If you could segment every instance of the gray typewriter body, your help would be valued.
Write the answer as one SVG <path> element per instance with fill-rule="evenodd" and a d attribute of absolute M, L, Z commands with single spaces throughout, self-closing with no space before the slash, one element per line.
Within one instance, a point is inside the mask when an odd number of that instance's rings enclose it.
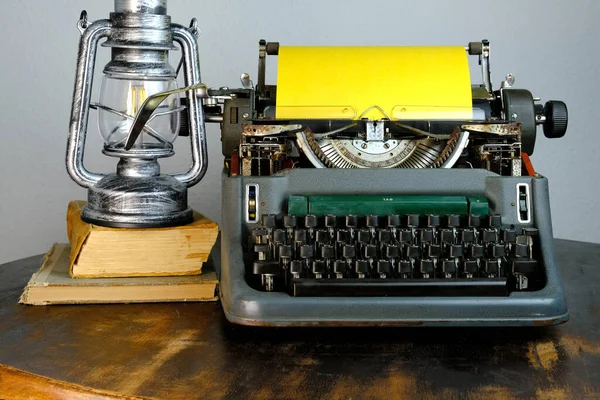
<path fill-rule="evenodd" d="M 551 325 L 565 322 L 568 318 L 567 306 L 555 261 L 548 194 L 548 180 L 542 177 L 502 177 L 484 170 L 453 170 L 432 169 L 403 171 L 400 177 L 397 171 L 386 169 L 357 170 L 339 169 L 317 170 L 300 169 L 288 171 L 273 177 L 231 177 L 223 175 L 223 200 L 222 235 L 222 260 L 220 289 L 221 301 L 227 318 L 232 322 L 248 325 L 282 326 L 305 325 L 442 325 L 470 326 L 509 325 Z M 258 185 L 259 199 L 263 213 L 281 214 L 289 194 L 408 194 L 464 194 L 484 196 L 492 201 L 493 211 L 503 215 L 503 226 L 514 225 L 518 228 L 536 226 L 539 232 L 539 258 L 546 280 L 544 288 L 531 292 L 514 292 L 507 296 L 497 297 L 444 297 L 426 296 L 404 297 L 293 297 L 284 292 L 267 292 L 256 290 L 248 285 L 242 244 L 255 224 L 245 223 L 243 215 L 246 185 Z M 532 221 L 525 225 L 518 223 L 514 203 L 517 198 L 517 184 L 527 184 L 531 189 Z"/>
<path fill-rule="evenodd" d="M 566 131 L 566 106 L 561 102 L 549 102 L 542 108 L 528 91 L 513 88 L 508 77 L 499 90 L 492 90 L 489 80 L 489 43 L 471 43 L 466 51 L 479 56 L 485 83 L 473 89 L 474 107 L 482 108 L 485 118 L 473 121 L 362 121 L 348 128 L 347 122 L 314 120 L 280 121 L 270 114 L 276 102 L 276 87 L 265 85 L 265 55 L 277 53 L 277 44 L 260 42 L 258 85 L 254 88 L 246 75 L 242 77 L 243 89 L 208 89 L 205 109 L 207 121 L 221 122 L 225 166 L 222 176 L 222 199 L 220 299 L 227 319 L 238 324 L 264 326 L 353 326 L 378 325 L 421 326 L 532 326 L 560 324 L 570 317 L 555 261 L 547 179 L 525 167 L 528 158 L 521 153 L 532 154 L 537 126 L 543 125 L 547 137 L 561 137 Z M 417 148 L 390 167 L 390 162 L 378 163 L 378 157 L 359 158 L 362 148 L 374 152 L 398 143 Z"/>

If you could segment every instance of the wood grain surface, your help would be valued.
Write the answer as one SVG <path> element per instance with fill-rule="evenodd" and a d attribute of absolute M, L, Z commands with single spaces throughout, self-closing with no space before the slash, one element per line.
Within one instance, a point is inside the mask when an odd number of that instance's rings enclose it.
<path fill-rule="evenodd" d="M 140 399 L 137 397 L 124 396 L 114 393 L 110 393 L 65 382 L 34 374 L 4 365 L 0 364 L 0 384 L 2 399 L 7 400 L 15 399 L 16 400 L 24 399 L 37 400 L 55 400 L 72 399 L 91 400 Z"/>
<path fill-rule="evenodd" d="M 39 265 L 42 257 L 34 257 L 0 266 L 0 362 L 42 376 L 120 395 L 170 399 L 239 399 L 368 399 L 372 398 L 463 399 L 509 399 L 513 398 L 562 399 L 600 399 L 600 245 L 558 240 L 556 249 L 572 318 L 567 324 L 552 328 L 456 329 L 438 328 L 250 328 L 232 325 L 225 320 L 218 304 L 179 303 L 175 304 L 88 305 L 35 307 L 16 304 L 20 293 L 31 274 Z M 0 399 L 6 386 L 0 380 Z"/>

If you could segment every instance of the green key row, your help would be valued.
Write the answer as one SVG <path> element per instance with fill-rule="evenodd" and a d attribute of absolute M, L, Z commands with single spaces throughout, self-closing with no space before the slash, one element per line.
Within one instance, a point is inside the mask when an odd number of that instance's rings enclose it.
<path fill-rule="evenodd" d="M 468 214 L 485 215 L 489 214 L 489 207 L 487 199 L 483 197 L 449 196 L 375 196 L 371 195 L 365 196 L 343 196 L 288 196 L 288 214 L 302 216 L 309 214 L 320 216 L 330 214 L 341 215 L 352 214 L 360 216 L 370 215 L 409 214 L 437 214 L 441 215 L 458 214 Z"/>

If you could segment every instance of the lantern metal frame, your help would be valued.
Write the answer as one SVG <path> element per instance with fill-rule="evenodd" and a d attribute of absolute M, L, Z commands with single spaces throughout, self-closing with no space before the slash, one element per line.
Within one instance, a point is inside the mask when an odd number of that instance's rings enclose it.
<path fill-rule="evenodd" d="M 170 17 L 166 13 L 166 0 L 115 0 L 115 12 L 111 13 L 110 18 L 88 23 L 86 11 L 82 12 L 78 25 L 81 33 L 78 55 L 66 157 L 67 170 L 72 179 L 81 186 L 88 189 L 88 204 L 83 208 L 81 217 L 84 221 L 104 226 L 144 228 L 174 226 L 188 223 L 193 220 L 193 212 L 187 204 L 187 188 L 196 184 L 204 177 L 208 166 L 205 123 L 201 100 L 193 88 L 199 86 L 201 81 L 197 39 L 198 31 L 194 18 L 189 28 L 170 22 Z M 112 58 L 103 70 L 105 74 L 114 74 L 131 79 L 175 77 L 177 73 L 168 62 L 168 52 L 176 48 L 173 43 L 179 44 L 182 50 L 182 68 L 186 90 L 189 132 L 192 162 L 188 171 L 174 174 L 161 174 L 157 158 L 174 155 L 172 144 L 163 148 L 151 145 L 141 149 L 126 149 L 105 144 L 103 154 L 120 158 L 116 173 L 104 174 L 87 170 L 84 165 L 84 153 L 90 108 L 95 108 L 90 102 L 98 43 L 104 38 L 108 39 L 101 45 L 112 48 Z"/>

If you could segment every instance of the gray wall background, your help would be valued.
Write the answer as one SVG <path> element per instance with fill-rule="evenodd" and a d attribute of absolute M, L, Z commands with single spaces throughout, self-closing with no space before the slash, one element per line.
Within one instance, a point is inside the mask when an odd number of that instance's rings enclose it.
<path fill-rule="evenodd" d="M 447 1 L 422 0 L 414 2 L 373 0 L 242 1 L 170 0 L 168 10 L 175 23 L 188 24 L 191 17 L 197 16 L 202 33 L 200 43 L 203 81 L 210 86 L 238 86 L 240 72 L 248 72 L 256 78 L 257 44 L 260 37 L 290 45 L 465 45 L 470 41 L 488 38 L 492 45 L 492 70 L 495 87 L 506 73 L 511 72 L 516 75 L 516 86 L 526 88 L 544 100 L 559 99 L 568 103 L 570 115 L 569 133 L 562 140 L 548 140 L 539 135 L 533 162 L 536 170 L 549 177 L 555 237 L 600 242 L 600 220 L 596 212 L 597 199 L 600 194 L 597 178 L 600 137 L 597 118 L 599 83 L 598 79 L 600 2 L 596 0 L 517 0 L 491 1 L 473 0 Z M 0 17 L 1 56 L 0 69 L 0 130 L 2 137 L 0 151 L 0 263 L 46 251 L 53 242 L 66 241 L 65 212 L 70 199 L 85 199 L 85 191 L 72 182 L 65 171 L 64 160 L 79 34 L 76 24 L 81 9 L 86 7 L 90 20 L 107 18 L 113 6 L 111 1 L 38 0 L 18 1 L 4 1 Z M 220 175 L 222 160 L 218 128 L 209 127 L 210 166 L 206 178 L 189 192 L 191 205 L 214 220 L 220 221 Z M 102 144 L 95 120 L 91 118 L 88 133 L 86 164 L 92 170 L 113 171 L 117 160 L 101 155 Z M 179 153 L 167 163 L 166 170 L 186 169 L 189 158 L 187 138 L 179 138 L 176 147 Z M 107 61 L 109 50 L 101 49 L 97 65 L 100 70 Z"/>

